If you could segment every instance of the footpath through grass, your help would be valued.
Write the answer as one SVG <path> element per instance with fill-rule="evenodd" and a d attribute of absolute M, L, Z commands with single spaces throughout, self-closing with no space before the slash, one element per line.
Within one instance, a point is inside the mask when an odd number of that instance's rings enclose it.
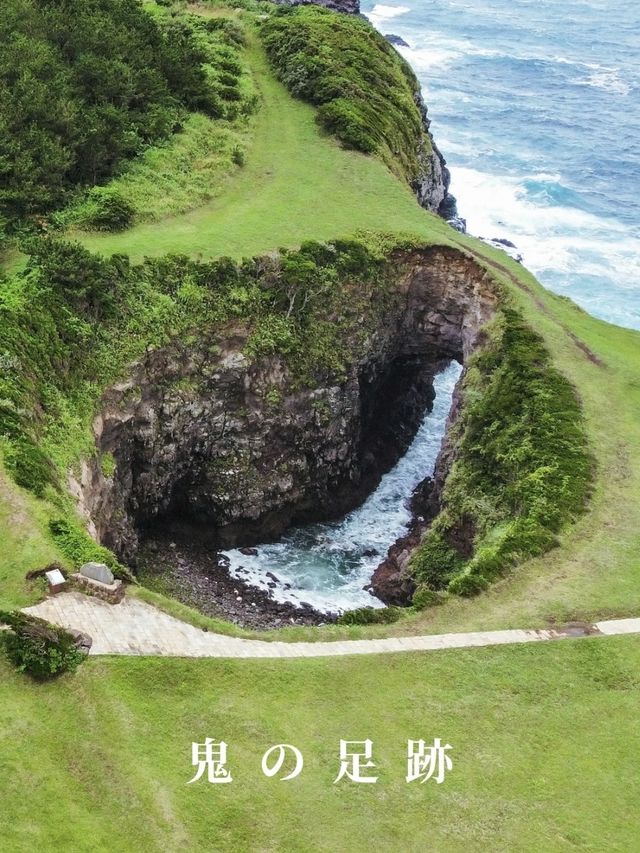
<path fill-rule="evenodd" d="M 293 99 L 273 75 L 255 34 L 251 33 L 246 56 L 261 95 L 261 104 L 253 125 L 253 141 L 247 146 L 245 166 L 238 171 L 218 197 L 209 203 L 184 214 L 136 226 L 122 233 L 112 234 L 73 232 L 71 236 L 81 240 L 89 249 L 105 254 L 126 253 L 136 262 L 146 256 L 179 253 L 209 258 L 225 255 L 237 258 L 268 252 L 281 246 L 293 247 L 308 239 L 321 240 L 351 236 L 359 230 L 380 230 L 413 233 L 424 237 L 431 229 L 443 234 L 446 225 L 419 208 L 409 187 L 396 179 L 380 161 L 357 152 L 344 150 L 331 137 L 319 135 L 313 108 Z"/>
<path fill-rule="evenodd" d="M 640 833 L 637 710 L 640 699 L 640 639 L 630 637 L 566 641 L 540 646 L 322 660 L 278 661 L 189 661 L 158 659 L 92 659 L 73 677 L 38 687 L 0 665 L 0 836 L 6 853 L 129 851 L 371 851 L 515 851 L 634 850 Z M 453 769 L 442 784 L 405 783 L 407 739 L 436 738 L 452 745 Z M 190 743 L 210 737 L 228 742 L 232 784 L 187 783 L 193 775 Z M 378 784 L 334 783 L 339 767 L 339 739 L 372 740 Z M 278 743 L 292 743 L 304 753 L 303 775 L 289 782 L 264 777 L 259 767 L 264 751 Z"/>

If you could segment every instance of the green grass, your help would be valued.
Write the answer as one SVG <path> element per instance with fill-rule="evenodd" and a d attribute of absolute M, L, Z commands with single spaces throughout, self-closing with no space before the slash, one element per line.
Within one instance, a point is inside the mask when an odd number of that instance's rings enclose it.
<path fill-rule="evenodd" d="M 111 181 L 108 186 L 133 207 L 136 222 L 154 222 L 172 215 L 179 215 L 205 204 L 222 193 L 226 184 L 240 167 L 234 160 L 234 152 L 244 151 L 248 134 L 247 119 L 230 122 L 214 121 L 201 113 L 188 116 L 181 132 L 174 135 L 166 144 L 149 149 L 121 176 Z M 63 222 L 80 226 L 84 217 L 90 214 L 90 203 L 82 202 L 59 217 Z"/>
<path fill-rule="evenodd" d="M 454 244 L 473 254 L 508 288 L 530 325 L 541 333 L 557 367 L 578 388 L 597 465 L 595 488 L 588 514 L 560 536 L 560 546 L 540 559 L 531 560 L 474 601 L 451 600 L 441 607 L 405 617 L 395 625 L 322 629 L 286 629 L 287 638 L 379 635 L 474 628 L 542 625 L 551 622 L 640 613 L 640 503 L 637 498 L 640 493 L 640 335 L 590 318 L 573 304 L 547 292 L 524 270 L 501 253 L 454 233 L 442 221 L 419 210 L 407 189 L 374 160 L 341 149 L 318 133 L 311 109 L 293 100 L 267 71 L 263 54 L 254 44 L 249 54 L 264 100 L 247 166 L 230 182 L 219 202 L 176 218 L 145 226 L 118 236 L 92 237 L 105 251 L 132 251 L 135 256 L 138 243 L 151 253 L 173 250 L 210 254 L 222 251 L 238 255 L 298 242 L 303 235 L 322 237 L 324 229 L 334 236 L 349 218 L 352 231 L 369 221 L 420 234 L 426 242 Z M 46 511 L 12 486 L 3 486 L 3 530 L 8 547 L 2 563 L 4 603 L 30 601 L 34 593 L 25 590 L 22 579 L 27 570 L 59 557 L 45 530 Z M 30 506 L 23 514 L 27 546 L 15 545 L 18 535 L 11 526 L 12 507 L 19 498 Z M 215 246 L 191 228 L 194 218 L 205 220 L 220 236 Z M 348 199 L 348 206 L 331 208 L 322 189 L 328 184 Z M 358 182 L 364 174 L 374 197 L 361 205 Z M 282 217 L 265 215 L 274 202 Z M 224 229 L 225 213 L 239 228 Z M 395 206 L 389 201 L 392 195 L 401 201 Z M 603 365 L 587 357 L 589 350 Z M 290 181 L 292 173 L 304 180 Z"/>
<path fill-rule="evenodd" d="M 142 659 L 92 659 L 73 676 L 48 685 L 34 685 L 0 665 L 0 836 L 6 853 L 124 851 L 351 851 L 495 851 L 634 850 L 638 843 L 640 783 L 636 765 L 640 744 L 637 709 L 640 698 L 640 641 L 637 637 L 565 641 L 551 645 L 323 660 L 277 661 L 197 661 Z M 453 769 L 443 784 L 406 784 L 406 739 L 441 737 L 452 746 Z M 335 784 L 339 739 L 372 739 L 379 778 L 377 785 Z M 192 776 L 191 743 L 208 737 L 229 743 L 230 785 L 186 784 Z M 260 761 L 268 746 L 284 742 L 299 746 L 306 760 L 302 776 L 288 783 L 261 776 Z"/>
<path fill-rule="evenodd" d="M 140 224 L 120 234 L 71 233 L 90 249 L 104 254 L 127 253 L 135 261 L 147 256 L 177 253 L 210 258 L 226 255 L 236 258 L 267 252 L 280 246 L 293 247 L 308 239 L 322 240 L 348 236 L 365 229 L 407 232 L 424 235 L 432 228 L 443 234 L 447 227 L 418 207 L 410 189 L 395 178 L 380 161 L 353 151 L 344 151 L 333 139 L 319 135 L 313 108 L 293 99 L 269 71 L 266 58 L 254 35 L 246 57 L 254 74 L 261 99 L 261 106 L 253 124 L 253 140 L 247 145 L 246 164 L 211 202 L 179 216 L 164 218 L 157 222 Z"/>
<path fill-rule="evenodd" d="M 24 606 L 34 603 L 41 598 L 44 592 L 43 581 L 27 582 L 24 577 L 28 571 L 40 568 L 54 561 L 65 562 L 62 556 L 46 533 L 47 507 L 24 490 L 18 488 L 6 475 L 0 462 L 0 610 Z"/>

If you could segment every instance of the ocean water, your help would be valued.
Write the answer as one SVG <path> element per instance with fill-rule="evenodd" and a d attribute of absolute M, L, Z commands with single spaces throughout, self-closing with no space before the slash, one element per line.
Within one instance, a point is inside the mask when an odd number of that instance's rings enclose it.
<path fill-rule="evenodd" d="M 445 428 L 454 388 L 461 371 L 460 366 L 452 362 L 434 381 L 435 399 L 432 412 L 426 415 L 408 451 L 391 471 L 384 476 L 379 486 L 362 505 L 339 521 L 333 523 L 309 525 L 288 531 L 279 542 L 257 546 L 257 555 L 248 556 L 235 549 L 224 552 L 230 562 L 230 574 L 265 590 L 272 580 L 266 573 L 274 574 L 278 581 L 272 593 L 274 599 L 299 604 L 305 601 L 321 611 L 345 610 L 365 606 L 381 607 L 382 603 L 363 589 L 395 540 L 404 534 L 411 515 L 406 505 L 406 500 L 421 480 L 433 470 Z"/>
<path fill-rule="evenodd" d="M 625 0 L 407 0 L 402 4 L 363 2 L 362 9 L 379 30 L 403 37 L 410 47 L 400 48 L 423 84 L 434 135 L 452 171 L 452 188 L 471 234 L 488 238 L 507 238 L 516 244 L 526 264 L 549 289 L 568 296 L 598 318 L 640 329 L 640 58 L 640 7 Z M 339 522 L 292 530 L 278 543 L 260 546 L 256 557 L 228 551 L 232 574 L 267 589 L 270 571 L 280 580 L 271 593 L 277 600 L 306 601 L 320 610 L 348 609 L 365 605 L 380 606 L 363 588 L 390 544 L 403 533 L 410 517 L 405 501 L 426 471 L 432 470 L 439 449 L 459 368 L 453 365 L 437 379 L 434 412 L 426 417 L 408 453 L 362 506 Z"/>
<path fill-rule="evenodd" d="M 362 10 L 382 33 L 399 34 L 411 47 L 399 49 L 417 73 L 423 87 L 435 137 L 452 171 L 452 189 L 470 233 L 487 238 L 509 238 L 518 246 L 526 264 L 547 288 L 571 298 L 595 316 L 627 327 L 640 328 L 640 5 L 626 0 L 417 0 L 380 4 L 363 0 Z"/>

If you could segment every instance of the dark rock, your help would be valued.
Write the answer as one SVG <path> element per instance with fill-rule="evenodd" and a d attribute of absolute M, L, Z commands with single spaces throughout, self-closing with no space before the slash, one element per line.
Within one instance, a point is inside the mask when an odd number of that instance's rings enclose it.
<path fill-rule="evenodd" d="M 444 158 L 437 145 L 430 131 L 430 121 L 422 92 L 419 90 L 414 93 L 414 99 L 421 116 L 428 144 L 422 144 L 417 154 L 421 167 L 420 174 L 412 183 L 412 187 L 421 206 L 431 211 L 440 213 L 440 208 L 450 209 L 452 202 L 455 207 L 455 199 L 451 202 L 449 194 L 449 188 L 451 177 Z"/>
<path fill-rule="evenodd" d="M 480 339 L 482 326 L 493 314 L 497 300 L 490 277 L 473 260 L 452 249 L 437 247 L 396 256 L 397 274 L 390 299 L 364 342 L 355 327 L 352 341 L 346 340 L 345 379 L 318 376 L 315 388 L 300 388 L 279 355 L 249 362 L 243 353 L 248 333 L 240 324 L 232 330 L 203 330 L 195 344 L 178 339 L 150 352 L 130 368 L 129 379 L 105 391 L 94 427 L 98 450 L 112 453 L 117 462 L 116 475 L 105 479 L 96 458 L 88 458 L 72 488 L 98 539 L 127 561 L 136 559 L 141 537 L 164 543 L 147 564 L 169 564 L 174 577 L 196 577 L 207 598 L 214 598 L 209 577 L 221 584 L 229 562 L 218 550 L 276 539 L 291 525 L 339 518 L 362 501 L 407 449 L 433 397 L 433 376 L 447 360 L 465 360 Z M 193 390 L 188 404 L 171 394 L 171 387 L 187 379 Z M 277 387 L 283 400 L 277 408 L 266 404 L 266 390 Z"/>
<path fill-rule="evenodd" d="M 276 584 L 280 582 L 279 578 L 269 571 L 265 572 L 266 577 L 270 578 L 272 581 L 276 583 Z"/>
<path fill-rule="evenodd" d="M 69 633 L 73 638 L 75 647 L 84 654 L 88 655 L 92 645 L 92 638 L 87 634 L 75 629 L 70 629 Z"/>
<path fill-rule="evenodd" d="M 439 205 L 438 214 L 443 218 L 447 220 L 456 218 L 458 216 L 457 199 L 452 195 L 448 193 Z"/>
<path fill-rule="evenodd" d="M 256 556 L 258 555 L 258 551 L 256 548 L 250 547 L 244 547 L 239 549 L 240 553 L 246 556 Z"/>
<path fill-rule="evenodd" d="M 465 218 L 457 216 L 451 219 L 447 219 L 448 224 L 457 231 L 463 234 L 467 234 L 467 223 Z"/>
<path fill-rule="evenodd" d="M 500 249 L 507 253 L 510 257 L 520 263 L 523 263 L 523 256 L 519 251 L 516 245 L 510 240 L 503 238 L 493 238 L 489 239 L 480 237 L 481 240 L 495 248 Z"/>
<path fill-rule="evenodd" d="M 371 557 L 378 556 L 379 552 L 374 548 L 368 548 L 363 551 L 362 554 L 363 557 Z"/>
<path fill-rule="evenodd" d="M 244 580 L 230 576 L 226 568 L 218 563 L 217 556 L 206 546 L 186 534 L 184 540 L 178 539 L 180 552 L 188 558 L 180 564 L 176 559 L 174 551 L 170 548 L 166 536 L 143 542 L 139 552 L 139 562 L 143 581 L 153 588 L 155 577 L 161 578 L 162 589 L 184 603 L 213 618 L 222 618 L 247 628 L 262 629 L 275 628 L 292 618 L 298 624 L 313 625 L 335 621 L 337 616 L 317 611 L 311 607 L 300 607 L 290 603 L 277 602 L 271 596 L 271 590 L 247 584 Z M 215 584 L 211 583 L 211 576 L 215 577 Z M 163 568 L 158 570 L 161 561 Z"/>
<path fill-rule="evenodd" d="M 403 38 L 395 34 L 385 34 L 385 39 L 390 43 L 395 46 L 400 46 L 409 48 L 410 46 Z"/>

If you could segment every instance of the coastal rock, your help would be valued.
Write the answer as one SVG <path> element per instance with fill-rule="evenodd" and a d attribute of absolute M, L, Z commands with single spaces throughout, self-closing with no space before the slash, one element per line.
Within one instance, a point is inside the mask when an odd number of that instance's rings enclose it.
<path fill-rule="evenodd" d="M 428 144 L 422 144 L 418 154 L 418 158 L 420 165 L 420 172 L 412 183 L 412 187 L 421 206 L 448 219 L 457 218 L 457 207 L 455 198 L 449 194 L 451 176 L 444 157 L 440 151 L 431 133 L 427 107 L 421 91 L 417 90 L 414 95 L 415 102 L 420 112 Z"/>
<path fill-rule="evenodd" d="M 409 48 L 410 46 L 403 38 L 395 34 L 385 34 L 385 39 L 390 43 L 395 46 L 400 46 Z"/>

